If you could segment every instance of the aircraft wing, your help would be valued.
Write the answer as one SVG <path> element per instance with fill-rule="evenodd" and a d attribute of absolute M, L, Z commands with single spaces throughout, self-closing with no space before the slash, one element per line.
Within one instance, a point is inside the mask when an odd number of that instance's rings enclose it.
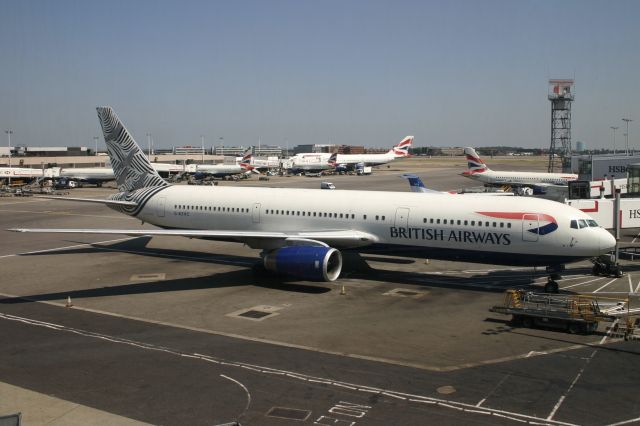
<path fill-rule="evenodd" d="M 131 230 L 117 229 L 67 229 L 53 228 L 49 229 L 31 228 L 14 228 L 7 231 L 30 233 L 59 233 L 82 234 L 116 234 L 134 236 L 178 236 L 216 240 L 244 242 L 250 246 L 262 246 L 267 239 L 273 241 L 275 245 L 294 245 L 297 241 L 312 242 L 320 242 L 337 247 L 351 248 L 371 245 L 379 240 L 376 236 L 365 232 L 352 230 L 316 231 L 269 232 L 263 231 L 205 230 L 149 229 L 135 229 Z M 259 242 L 263 244 L 254 244 Z"/>
<path fill-rule="evenodd" d="M 109 205 L 126 206 L 130 206 L 134 207 L 137 206 L 137 203 L 132 201 L 119 200 L 101 199 L 79 198 L 70 197 L 48 196 L 40 195 L 36 195 L 32 198 L 40 198 L 57 200 L 62 201 L 69 201 L 84 202 L 102 204 Z"/>

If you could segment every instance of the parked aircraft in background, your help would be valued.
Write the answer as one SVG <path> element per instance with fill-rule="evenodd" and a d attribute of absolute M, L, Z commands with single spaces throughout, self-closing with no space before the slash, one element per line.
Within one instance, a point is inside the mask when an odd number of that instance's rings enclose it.
<path fill-rule="evenodd" d="M 414 136 L 406 136 L 402 141 L 392 147 L 387 153 L 381 154 L 338 154 L 337 164 L 346 166 L 354 169 L 356 164 L 361 164 L 364 166 L 373 166 L 386 164 L 398 158 L 409 157 L 409 150 L 414 140 Z"/>
<path fill-rule="evenodd" d="M 400 176 L 408 180 L 410 187 L 412 192 L 435 194 L 462 195 L 476 195 L 499 196 L 513 196 L 514 194 L 510 192 L 502 192 L 504 191 L 496 192 L 476 192 L 440 191 L 431 189 L 426 187 L 422 181 L 417 175 L 413 174 L 404 174 Z"/>
<path fill-rule="evenodd" d="M 407 136 L 400 142 L 391 148 L 387 153 L 381 154 L 338 154 L 335 163 L 334 167 L 327 166 L 331 153 L 301 153 L 290 158 L 292 165 L 292 170 L 297 171 L 316 171 L 325 170 L 329 168 L 348 169 L 355 169 L 358 164 L 365 166 L 374 166 L 389 163 L 395 159 L 409 156 L 409 150 L 414 140 L 414 136 Z"/>
<path fill-rule="evenodd" d="M 290 162 L 291 162 L 291 166 L 289 170 L 293 173 L 321 173 L 321 172 L 335 169 L 337 165 L 336 160 L 338 154 L 321 153 L 317 154 L 309 154 L 291 157 Z"/>
<path fill-rule="evenodd" d="M 251 163 L 252 156 L 251 149 L 248 149 L 245 153 L 241 160 L 238 164 L 197 164 L 196 166 L 195 173 L 197 177 L 209 176 L 216 177 L 223 177 L 245 173 L 250 173 L 255 170 Z"/>
<path fill-rule="evenodd" d="M 63 181 L 70 187 L 74 187 L 81 183 L 94 184 L 100 187 L 106 182 L 115 180 L 115 176 L 112 167 L 90 167 L 88 168 L 53 168 L 53 179 Z"/>
<path fill-rule="evenodd" d="M 461 175 L 478 181 L 487 185 L 498 186 L 511 186 L 517 188 L 522 188 L 523 195 L 531 195 L 535 192 L 542 192 L 546 186 L 567 186 L 569 181 L 573 181 L 578 179 L 578 175 L 567 173 L 520 172 L 510 171 L 493 171 L 487 166 L 476 152 L 474 148 L 468 147 L 464 149 L 468 164 L 468 170 Z"/>
<path fill-rule="evenodd" d="M 616 243 L 615 238 L 596 224 L 579 229 L 571 227 L 571 221 L 592 219 L 580 210 L 553 201 L 519 197 L 452 197 L 404 192 L 360 191 L 331 191 L 319 189 L 169 185 L 154 171 L 144 154 L 110 107 L 101 107 L 97 109 L 120 192 L 104 200 L 83 200 L 89 202 L 100 202 L 120 212 L 136 217 L 162 229 L 12 229 L 18 232 L 143 235 L 148 236 L 177 236 L 239 242 L 262 251 L 263 265 L 266 270 L 302 279 L 335 281 L 342 271 L 342 249 L 426 258 L 497 264 L 551 267 L 550 272 L 556 273 L 562 264 L 594 257 L 612 250 Z M 550 280 L 546 291 L 557 290 L 557 284 Z"/>
<path fill-rule="evenodd" d="M 9 179 L 13 179 L 27 181 L 34 180 L 40 178 L 46 175 L 42 169 L 31 168 L 11 167 L 0 167 L 0 180 Z"/>

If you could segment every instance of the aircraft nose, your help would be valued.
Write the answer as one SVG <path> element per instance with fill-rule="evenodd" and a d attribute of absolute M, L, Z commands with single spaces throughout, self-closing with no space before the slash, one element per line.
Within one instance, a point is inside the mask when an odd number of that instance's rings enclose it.
<path fill-rule="evenodd" d="M 616 241 L 615 237 L 606 230 L 602 229 L 602 234 L 599 240 L 600 246 L 600 253 L 605 254 L 614 250 L 616 245 Z"/>

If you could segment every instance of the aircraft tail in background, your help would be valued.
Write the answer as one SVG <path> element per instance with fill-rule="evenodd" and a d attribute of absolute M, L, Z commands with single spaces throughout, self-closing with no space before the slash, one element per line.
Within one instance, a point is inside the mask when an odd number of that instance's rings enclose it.
<path fill-rule="evenodd" d="M 467 159 L 469 171 L 462 173 L 467 175 L 471 175 L 484 172 L 490 170 L 483 161 L 477 153 L 473 147 L 467 147 L 464 149 L 464 153 Z"/>
<path fill-rule="evenodd" d="M 394 154 L 396 158 L 401 157 L 406 157 L 410 156 L 409 151 L 412 145 L 415 136 L 406 136 L 405 138 L 391 149 L 392 153 Z"/>

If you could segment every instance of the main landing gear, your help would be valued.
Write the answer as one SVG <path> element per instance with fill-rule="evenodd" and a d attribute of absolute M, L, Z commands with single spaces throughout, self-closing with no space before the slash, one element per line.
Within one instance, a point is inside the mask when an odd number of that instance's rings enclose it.
<path fill-rule="evenodd" d="M 561 279 L 561 272 L 565 270 L 565 265 L 557 265 L 553 266 L 547 266 L 546 271 L 549 275 L 547 282 L 544 287 L 544 293 L 559 293 L 559 288 L 557 280 Z"/>

